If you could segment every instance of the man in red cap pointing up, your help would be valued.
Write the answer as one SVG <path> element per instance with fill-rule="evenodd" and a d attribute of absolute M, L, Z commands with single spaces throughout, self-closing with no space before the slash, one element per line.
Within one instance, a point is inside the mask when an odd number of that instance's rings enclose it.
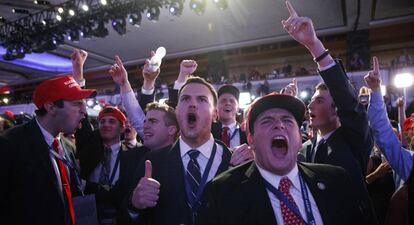
<path fill-rule="evenodd" d="M 74 166 L 67 158 L 57 138 L 59 133 L 73 133 L 85 115 L 86 111 L 84 99 L 96 95 L 96 91 L 91 89 L 81 89 L 78 83 L 70 76 L 63 76 L 43 81 L 35 90 L 33 94 L 33 101 L 37 108 L 35 118 L 26 124 L 12 128 L 2 136 L 0 136 L 0 178 L 2 182 L 0 186 L 0 216 L 5 224 L 23 225 L 28 224 L 55 224 L 74 225 L 75 223 L 72 193 L 75 189 L 75 181 L 70 180 Z"/>

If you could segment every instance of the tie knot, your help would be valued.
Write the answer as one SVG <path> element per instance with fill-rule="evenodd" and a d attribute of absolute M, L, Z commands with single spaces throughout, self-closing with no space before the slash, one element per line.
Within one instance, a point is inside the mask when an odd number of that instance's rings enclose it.
<path fill-rule="evenodd" d="M 229 127 L 225 127 L 227 126 L 223 127 L 223 132 L 228 132 L 229 131 Z"/>
<path fill-rule="evenodd" d="M 291 180 L 287 177 L 283 177 L 280 181 L 279 186 L 279 190 L 283 192 L 284 193 L 289 193 L 289 189 L 292 184 Z"/>
<path fill-rule="evenodd" d="M 200 153 L 199 151 L 195 149 L 191 149 L 188 153 L 188 154 L 190 158 L 190 159 L 194 160 L 198 158 L 196 157 L 198 157 Z"/>

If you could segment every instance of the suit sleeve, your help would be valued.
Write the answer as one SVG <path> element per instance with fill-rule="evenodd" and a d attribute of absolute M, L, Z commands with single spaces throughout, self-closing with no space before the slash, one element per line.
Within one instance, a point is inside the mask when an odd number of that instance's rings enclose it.
<path fill-rule="evenodd" d="M 364 175 L 366 172 L 366 167 L 369 155 L 374 143 L 369 127 L 368 122 L 367 113 L 363 105 L 359 103 L 356 90 L 348 78 L 341 64 L 338 60 L 334 66 L 326 70 L 320 72 L 320 74 L 328 88 L 335 104 L 337 108 L 337 113 L 341 122 L 341 126 L 344 132 L 344 136 L 351 147 L 353 155 L 361 165 Z"/>

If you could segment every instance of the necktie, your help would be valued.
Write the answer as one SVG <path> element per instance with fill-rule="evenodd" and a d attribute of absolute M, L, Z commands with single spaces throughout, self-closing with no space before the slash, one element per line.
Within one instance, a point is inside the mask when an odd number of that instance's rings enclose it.
<path fill-rule="evenodd" d="M 201 176 L 200 167 L 198 163 L 197 158 L 199 156 L 200 152 L 197 150 L 191 149 L 188 153 L 190 159 L 187 166 L 186 178 L 190 186 L 191 190 L 191 196 L 189 196 L 188 202 L 191 208 L 193 206 L 196 200 L 196 196 L 198 191 L 201 179 Z"/>
<path fill-rule="evenodd" d="M 301 218 L 297 215 L 282 201 L 280 201 L 281 210 L 283 219 L 284 225 L 302 225 L 304 224 Z M 288 177 L 283 177 L 280 181 L 278 190 L 279 189 L 296 208 L 297 206 L 294 200 L 289 191 L 289 189 L 292 184 Z"/>
<path fill-rule="evenodd" d="M 227 127 L 223 127 L 222 130 L 221 141 L 228 147 L 230 147 L 229 128 Z"/>
<path fill-rule="evenodd" d="M 318 163 L 323 163 L 325 162 L 325 158 L 327 153 L 326 150 L 327 150 L 325 144 L 326 143 L 325 139 L 322 138 L 318 143 L 316 147 L 315 148 L 314 152 L 313 161 L 311 162 Z"/>
<path fill-rule="evenodd" d="M 72 225 L 76 224 L 75 223 L 75 217 L 73 204 L 71 191 L 68 174 L 67 173 L 66 168 L 62 160 L 56 159 L 60 173 L 61 181 L 64 193 L 67 201 L 67 206 L 68 204 Z M 55 138 L 52 145 L 53 145 L 53 149 L 59 154 L 59 144 L 57 139 Z"/>
<path fill-rule="evenodd" d="M 107 147 L 105 147 L 104 150 L 104 159 L 102 163 L 102 167 L 100 176 L 99 181 L 100 184 L 107 185 L 111 185 L 110 182 L 110 177 L 109 179 L 110 174 L 111 152 L 111 148 Z"/>

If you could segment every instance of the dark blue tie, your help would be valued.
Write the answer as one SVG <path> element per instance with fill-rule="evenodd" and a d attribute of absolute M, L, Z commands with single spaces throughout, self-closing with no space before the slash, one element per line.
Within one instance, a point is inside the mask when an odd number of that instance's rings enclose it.
<path fill-rule="evenodd" d="M 201 175 L 199 163 L 198 164 L 197 157 L 198 157 L 200 153 L 198 150 L 193 149 L 188 152 L 190 159 L 187 166 L 186 178 L 190 186 L 191 190 L 191 194 L 188 199 L 188 201 L 190 208 L 192 208 L 197 200 L 196 195 L 197 197 L 197 191 L 198 191 L 201 179 Z"/>
<path fill-rule="evenodd" d="M 99 180 L 99 183 L 105 185 L 111 185 L 110 182 L 110 177 L 109 179 L 110 171 L 111 153 L 111 148 L 107 147 L 105 147 L 104 150 L 104 159 L 102 163 L 102 167 Z"/>

